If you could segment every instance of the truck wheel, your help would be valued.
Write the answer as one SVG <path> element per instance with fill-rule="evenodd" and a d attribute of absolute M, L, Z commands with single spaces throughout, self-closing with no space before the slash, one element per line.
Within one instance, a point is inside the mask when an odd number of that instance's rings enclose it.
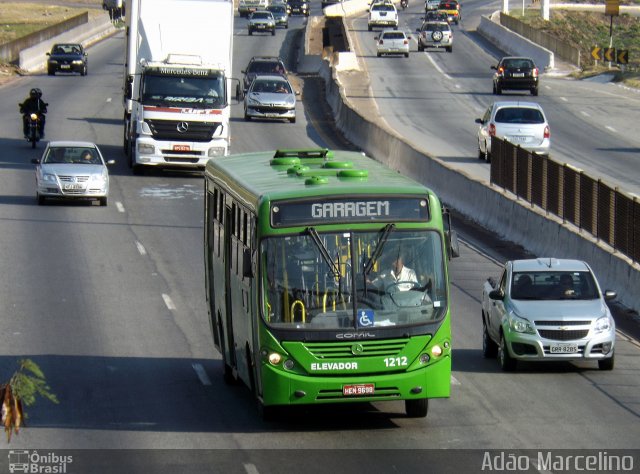
<path fill-rule="evenodd" d="M 490 336 L 483 316 L 483 356 L 486 358 L 495 358 L 497 354 L 498 350 L 497 344 L 492 340 Z"/>
<path fill-rule="evenodd" d="M 405 400 L 405 410 L 408 417 L 413 418 L 423 418 L 427 416 L 428 412 L 428 399 L 417 399 Z"/>
<path fill-rule="evenodd" d="M 517 360 L 511 357 L 508 351 L 508 348 L 503 334 L 501 334 L 501 338 L 498 353 L 498 357 L 502 370 L 506 372 L 511 372 L 515 370 L 517 366 Z"/>

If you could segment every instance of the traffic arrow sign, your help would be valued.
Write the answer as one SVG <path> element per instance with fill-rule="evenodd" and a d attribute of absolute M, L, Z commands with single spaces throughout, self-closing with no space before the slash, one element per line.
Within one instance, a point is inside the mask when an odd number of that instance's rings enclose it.
<path fill-rule="evenodd" d="M 618 50 L 617 53 L 617 63 L 622 64 L 628 64 L 628 50 Z"/>
<path fill-rule="evenodd" d="M 616 52 L 615 48 L 604 48 L 604 59 L 607 61 L 614 61 L 616 56 Z"/>
<path fill-rule="evenodd" d="M 591 51 L 591 55 L 594 60 L 603 60 L 603 55 L 602 48 L 598 47 L 593 47 L 593 49 Z"/>

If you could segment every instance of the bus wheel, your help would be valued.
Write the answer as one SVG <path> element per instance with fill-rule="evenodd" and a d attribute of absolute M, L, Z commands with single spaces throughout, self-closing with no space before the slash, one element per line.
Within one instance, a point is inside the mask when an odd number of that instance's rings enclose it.
<path fill-rule="evenodd" d="M 415 418 L 423 418 L 427 416 L 428 410 L 428 399 L 417 399 L 405 400 L 405 410 L 408 417 Z"/>
<path fill-rule="evenodd" d="M 278 413 L 278 407 L 274 406 L 265 406 L 261 400 L 258 400 L 258 412 L 259 416 L 263 421 L 267 422 L 271 422 L 276 421 Z"/>
<path fill-rule="evenodd" d="M 224 382 L 228 385 L 236 385 L 237 381 L 234 376 L 231 366 L 227 363 L 226 358 L 226 351 L 224 341 L 224 334 L 222 330 L 222 323 L 219 319 L 218 323 L 220 330 L 220 342 L 222 358 L 223 370 L 223 378 Z"/>

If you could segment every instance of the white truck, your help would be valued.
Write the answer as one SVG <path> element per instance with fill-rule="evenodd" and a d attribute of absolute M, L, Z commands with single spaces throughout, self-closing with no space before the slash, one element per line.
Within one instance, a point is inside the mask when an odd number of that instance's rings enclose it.
<path fill-rule="evenodd" d="M 145 166 L 203 169 L 209 159 L 229 154 L 230 91 L 237 89 L 231 85 L 232 62 L 233 48 L 233 25 L 234 19 L 233 2 L 229 0 L 126 0 L 126 48 L 123 95 L 124 125 L 123 146 L 134 174 L 139 174 Z"/>

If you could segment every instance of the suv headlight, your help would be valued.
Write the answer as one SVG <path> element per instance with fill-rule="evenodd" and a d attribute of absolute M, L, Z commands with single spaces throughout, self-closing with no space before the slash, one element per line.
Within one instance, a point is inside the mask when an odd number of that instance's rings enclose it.
<path fill-rule="evenodd" d="M 596 321 L 594 330 L 597 333 L 605 332 L 610 330 L 612 326 L 611 324 L 610 317 L 607 315 L 604 316 L 599 318 Z"/>
<path fill-rule="evenodd" d="M 509 315 L 509 323 L 511 330 L 520 333 L 535 334 L 535 331 L 531 325 L 529 321 L 516 315 L 515 313 L 511 312 Z"/>

